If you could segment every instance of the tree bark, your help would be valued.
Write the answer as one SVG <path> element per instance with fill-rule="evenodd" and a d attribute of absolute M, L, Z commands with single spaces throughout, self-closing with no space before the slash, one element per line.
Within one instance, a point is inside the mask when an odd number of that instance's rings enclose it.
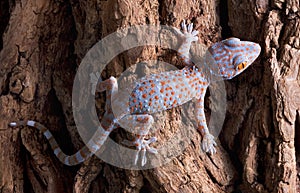
<path fill-rule="evenodd" d="M 219 5 L 213 0 L 177 1 L 164 0 L 128 1 L 117 0 L 101 1 L 92 0 L 88 1 L 70 0 L 71 1 L 27 0 L 14 1 L 4 0 L 0 2 L 0 101 L 0 134 L 0 192 L 81 192 L 262 192 L 296 192 L 299 185 L 296 160 L 300 149 L 299 77 L 300 43 L 299 0 L 275 1 L 221 1 Z M 156 168 L 145 170 L 126 170 L 106 163 L 94 156 L 79 166 L 68 167 L 58 161 L 44 136 L 36 130 L 28 127 L 11 128 L 7 125 L 12 121 L 31 119 L 42 123 L 48 127 L 66 154 L 73 154 L 84 145 L 77 130 L 72 111 L 72 88 L 75 75 L 81 62 L 91 47 L 113 32 L 135 25 L 166 25 L 178 28 L 183 18 L 191 21 L 199 32 L 199 43 L 209 46 L 215 42 L 227 37 L 234 36 L 244 40 L 258 42 L 262 48 L 261 56 L 254 64 L 238 77 L 226 82 L 227 102 L 227 109 L 225 122 L 218 140 L 217 155 L 204 154 L 200 148 L 201 136 L 193 127 L 193 116 L 185 120 L 184 129 L 191 131 L 191 138 L 184 152 L 166 164 Z M 175 52 L 162 47 L 144 46 L 130 49 L 114 58 L 107 66 L 101 75 L 102 81 L 112 76 L 118 77 L 128 68 L 139 62 L 153 60 L 162 60 L 180 68 L 182 64 Z M 160 121 L 153 126 L 160 129 L 156 134 L 159 144 L 165 142 L 180 130 L 186 112 L 180 107 L 160 113 Z M 97 105 L 100 121 L 104 112 L 105 95 L 96 95 Z M 110 136 L 118 142 L 127 134 L 120 128 Z M 208 120 L 210 115 L 212 96 L 208 94 L 206 98 L 206 108 Z M 179 147 L 175 147 L 174 152 L 179 151 Z"/>
<path fill-rule="evenodd" d="M 299 132 L 299 123 L 298 119 L 299 113 L 299 59 L 300 55 L 299 48 L 299 1 L 275 1 L 238 2 L 229 0 L 229 25 L 234 36 L 253 41 L 259 42 L 262 47 L 261 60 L 251 67 L 252 68 L 236 79 L 237 81 L 230 83 L 234 87 L 228 95 L 233 96 L 228 109 L 228 118 L 223 131 L 224 141 L 227 145 L 228 150 L 234 151 L 237 156 L 236 161 L 241 167 L 239 170 L 240 177 L 239 187 L 244 192 L 296 192 L 299 185 L 297 182 L 296 156 L 295 144 L 299 144 L 299 140 L 295 133 Z M 238 17 L 242 19 L 235 19 Z"/>

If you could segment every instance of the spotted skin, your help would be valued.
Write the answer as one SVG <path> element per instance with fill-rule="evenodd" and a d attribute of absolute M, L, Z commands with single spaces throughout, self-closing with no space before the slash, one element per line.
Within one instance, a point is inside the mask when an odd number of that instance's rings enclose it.
<path fill-rule="evenodd" d="M 129 100 L 129 106 L 131 114 L 150 114 L 179 106 L 189 101 L 193 98 L 199 98 L 202 94 L 208 83 L 205 79 L 203 73 L 195 67 L 188 67 L 181 70 L 165 72 L 158 74 L 152 75 L 148 77 L 142 78 L 137 84 L 133 91 Z"/>
<path fill-rule="evenodd" d="M 213 154 L 216 153 L 214 137 L 209 132 L 206 122 L 204 110 L 204 97 L 212 76 L 220 77 L 222 79 L 230 79 L 238 75 L 253 63 L 260 53 L 260 46 L 256 43 L 245 41 L 241 41 L 237 38 L 230 38 L 217 43 L 212 46 L 208 50 L 214 62 L 211 64 L 205 64 L 211 74 L 204 73 L 202 69 L 192 64 L 190 57 L 189 51 L 191 43 L 198 40 L 197 31 L 193 31 L 193 24 L 186 25 L 184 20 L 181 25 L 182 31 L 177 31 L 182 43 L 178 50 L 183 61 L 187 64 L 185 68 L 179 70 L 150 75 L 140 79 L 137 83 L 129 97 L 125 113 L 117 117 L 114 116 L 111 105 L 111 99 L 118 95 L 118 87 L 117 80 L 113 77 L 99 83 L 97 89 L 99 92 L 106 91 L 106 111 L 101 122 L 101 126 L 105 129 L 99 128 L 87 144 L 87 145 L 73 155 L 69 156 L 64 154 L 49 131 L 42 125 L 33 121 L 22 121 L 10 123 L 10 126 L 28 125 L 36 128 L 42 132 L 48 140 L 58 159 L 67 165 L 75 165 L 84 161 L 99 150 L 111 132 L 119 125 L 130 129 L 136 136 L 135 140 L 128 144 L 136 147 L 138 150 L 134 159 L 134 164 L 138 163 L 140 153 L 142 167 L 147 163 L 146 152 L 157 153 L 156 149 L 149 145 L 157 140 L 154 136 L 147 140 L 145 138 L 149 131 L 154 120 L 151 114 L 179 106 L 195 98 L 196 100 L 196 113 L 197 128 L 202 136 L 202 149 L 206 152 Z"/>
<path fill-rule="evenodd" d="M 208 49 L 214 60 L 215 65 L 218 70 L 215 75 L 220 76 L 224 79 L 230 79 L 234 77 L 244 71 L 247 67 L 253 63 L 258 56 L 261 50 L 260 46 L 255 43 L 247 41 L 241 41 L 237 38 L 230 38 L 217 43 L 216 43 Z"/>

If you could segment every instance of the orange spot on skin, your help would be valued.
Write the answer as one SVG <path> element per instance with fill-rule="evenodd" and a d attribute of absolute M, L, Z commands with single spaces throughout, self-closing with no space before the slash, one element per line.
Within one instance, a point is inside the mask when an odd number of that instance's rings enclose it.
<path fill-rule="evenodd" d="M 161 84 L 162 85 L 164 86 L 166 83 L 165 81 L 162 81 Z"/>
<path fill-rule="evenodd" d="M 143 94 L 142 96 L 145 100 L 147 98 L 147 94 Z"/>
<path fill-rule="evenodd" d="M 157 100 L 160 98 L 156 95 L 155 98 Z"/>
<path fill-rule="evenodd" d="M 139 90 L 142 91 L 144 90 L 144 87 L 139 87 Z"/>
<path fill-rule="evenodd" d="M 164 89 L 162 89 L 161 88 L 160 93 L 164 93 Z"/>
<path fill-rule="evenodd" d="M 154 80 L 149 80 L 149 83 L 152 83 L 153 81 Z"/>
<path fill-rule="evenodd" d="M 249 51 L 249 49 L 250 48 L 246 47 L 246 50 Z"/>
<path fill-rule="evenodd" d="M 215 60 L 218 61 L 222 58 L 219 57 L 215 57 Z"/>
<path fill-rule="evenodd" d="M 172 101 L 172 99 L 174 98 L 170 97 L 170 101 Z"/>
<path fill-rule="evenodd" d="M 173 91 L 172 90 L 171 95 L 174 95 L 176 93 Z"/>
<path fill-rule="evenodd" d="M 179 94 L 179 98 L 182 98 L 182 94 Z"/>
<path fill-rule="evenodd" d="M 169 93 L 166 93 L 166 96 L 169 96 Z"/>
<path fill-rule="evenodd" d="M 151 87 L 154 88 L 155 86 L 154 82 L 153 84 L 152 82 Z"/>
<path fill-rule="evenodd" d="M 86 157 L 86 153 L 82 150 L 79 151 L 79 152 L 82 157 L 85 158 Z"/>
<path fill-rule="evenodd" d="M 148 106 L 152 106 L 152 102 L 150 102 L 149 101 Z"/>
<path fill-rule="evenodd" d="M 134 93 L 133 93 L 130 95 L 134 98 L 136 98 L 136 94 Z"/>
<path fill-rule="evenodd" d="M 175 88 L 178 89 L 179 87 L 179 85 L 176 85 Z"/>
<path fill-rule="evenodd" d="M 165 98 L 164 97 L 164 101 L 167 101 L 169 99 Z"/>
<path fill-rule="evenodd" d="M 149 93 L 151 94 L 149 95 L 152 95 L 156 92 L 153 90 L 152 89 Z"/>

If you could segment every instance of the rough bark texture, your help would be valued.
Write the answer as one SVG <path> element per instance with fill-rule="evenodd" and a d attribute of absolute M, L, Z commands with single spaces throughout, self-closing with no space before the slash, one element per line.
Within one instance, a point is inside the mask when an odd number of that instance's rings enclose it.
<path fill-rule="evenodd" d="M 1 0 L 0 5 L 0 129 L 0 192 L 79 192 L 215 192 L 296 192 L 298 182 L 296 155 L 300 154 L 300 98 L 299 78 L 300 40 L 299 0 L 221 1 L 219 5 L 213 0 L 178 1 L 168 0 L 140 0 L 134 1 L 112 0 L 107 1 L 93 0 L 86 1 L 72 0 L 51 1 L 47 0 Z M 201 136 L 194 130 L 191 142 L 184 152 L 165 165 L 154 169 L 139 171 L 124 170 L 104 163 L 95 156 L 79 166 L 73 167 L 64 166 L 57 160 L 44 137 L 37 131 L 28 127 L 13 129 L 8 127 L 9 122 L 22 119 L 33 119 L 47 125 L 64 151 L 70 155 L 84 145 L 77 131 L 72 115 L 72 90 L 73 80 L 80 62 L 90 48 L 102 38 L 120 29 L 133 25 L 149 24 L 154 25 L 164 24 L 177 27 L 182 19 L 187 19 L 193 22 L 199 32 L 199 42 L 208 46 L 222 38 L 232 36 L 260 43 L 262 50 L 261 57 L 246 71 L 238 77 L 226 83 L 228 105 L 226 119 L 217 148 L 218 154 L 211 156 L 203 153 L 200 149 Z M 157 59 L 164 60 L 178 67 L 182 66 L 175 53 L 159 47 L 148 46 L 130 49 L 112 60 L 102 74 L 102 79 L 120 75 L 124 70 L 138 62 Z M 159 141 L 169 139 L 179 128 L 183 113 L 180 107 L 161 114 L 161 122 L 156 124 L 162 129 L 157 134 Z M 100 119 L 106 99 L 102 96 L 97 98 Z M 116 139 L 124 135 L 122 131 L 113 134 Z"/>

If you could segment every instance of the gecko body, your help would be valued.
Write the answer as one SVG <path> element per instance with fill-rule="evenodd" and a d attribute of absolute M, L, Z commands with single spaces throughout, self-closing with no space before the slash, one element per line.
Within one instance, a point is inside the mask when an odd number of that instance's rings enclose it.
<path fill-rule="evenodd" d="M 151 114 L 179 106 L 189 101 L 194 98 L 198 98 L 204 91 L 204 89 L 208 84 L 204 77 L 204 74 L 200 71 L 195 67 L 188 67 L 181 70 L 171 71 L 153 75 L 143 78 L 139 81 L 130 96 L 129 101 L 130 114 Z"/>
<path fill-rule="evenodd" d="M 208 50 L 211 57 L 214 62 L 205 64 L 209 74 L 198 66 L 192 64 L 190 58 L 189 51 L 191 43 L 198 40 L 197 31 L 193 31 L 193 24 L 186 25 L 184 20 L 181 25 L 182 31 L 177 31 L 183 42 L 178 50 L 180 56 L 188 65 L 180 70 L 164 72 L 147 76 L 138 80 L 128 99 L 128 105 L 126 108 L 125 113 L 115 117 L 112 110 L 111 99 L 118 95 L 118 87 L 117 80 L 113 77 L 99 83 L 97 91 L 106 91 L 106 111 L 101 122 L 102 127 L 97 130 L 89 142 L 80 150 L 76 153 L 69 156 L 64 154 L 47 128 L 41 124 L 34 121 L 22 121 L 10 123 L 10 126 L 28 125 L 39 129 L 49 141 L 52 148 L 56 156 L 66 165 L 75 165 L 84 161 L 99 150 L 111 132 L 118 125 L 128 128 L 136 133 L 136 138 L 132 143 L 138 150 L 134 159 L 136 165 L 141 152 L 141 165 L 145 165 L 147 161 L 146 156 L 146 152 L 157 153 L 156 149 L 149 145 L 157 140 L 154 136 L 149 139 L 145 139 L 154 121 L 151 114 L 179 106 L 195 98 L 196 102 L 195 111 L 197 124 L 197 128 L 202 136 L 202 148 L 204 151 L 212 154 L 216 152 L 214 137 L 210 134 L 206 123 L 204 109 L 204 97 L 212 76 L 222 79 L 230 79 L 236 76 L 245 70 L 259 56 L 260 50 L 260 46 L 256 43 L 245 41 L 241 41 L 237 38 L 230 38 L 214 44 Z"/>

